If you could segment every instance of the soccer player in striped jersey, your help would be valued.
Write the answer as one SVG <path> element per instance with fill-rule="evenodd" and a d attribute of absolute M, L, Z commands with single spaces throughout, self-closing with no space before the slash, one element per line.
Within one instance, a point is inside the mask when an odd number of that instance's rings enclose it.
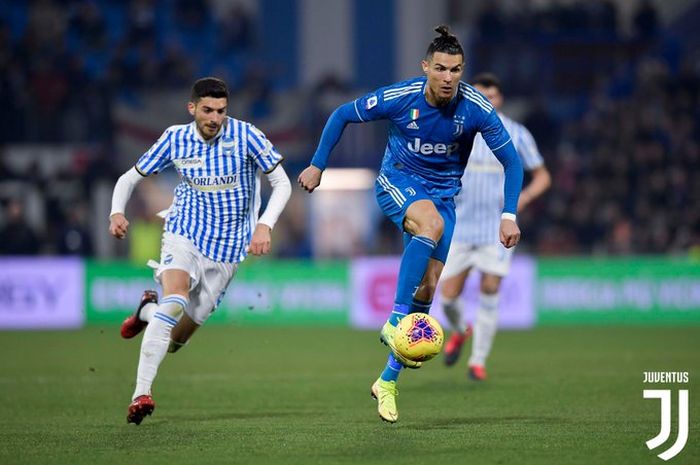
<path fill-rule="evenodd" d="M 184 345 L 195 331 L 204 323 L 220 302 L 241 261 L 249 254 L 265 255 L 270 251 L 271 232 L 291 193 L 291 184 L 281 164 L 282 157 L 261 131 L 249 123 L 227 116 L 229 92 L 224 81 L 209 77 L 194 82 L 188 109 L 195 120 L 189 124 L 171 126 L 137 162 L 135 166 L 120 177 L 114 188 L 109 232 L 120 240 L 126 236 L 129 224 L 124 214 L 126 204 L 135 186 L 145 177 L 156 174 L 173 164 L 182 179 L 175 189 L 173 202 L 165 218 L 160 263 L 153 263 L 156 279 L 163 287 L 163 297 L 159 302 L 155 291 L 146 291 L 135 313 L 124 321 L 120 331 L 124 338 L 132 338 L 146 328 L 142 341 L 135 389 L 128 409 L 127 422 L 138 424 L 155 409 L 151 388 L 159 366 L 167 352 L 174 352 Z M 261 172 L 265 174 L 273 188 L 265 212 L 259 217 Z"/>
<path fill-rule="evenodd" d="M 444 311 L 454 331 L 445 347 L 445 363 L 450 366 L 457 362 L 463 343 L 473 333 L 472 352 L 468 364 L 468 374 L 471 379 L 480 381 L 486 379 L 485 363 L 491 349 L 497 328 L 499 291 L 502 279 L 508 273 L 514 248 L 506 248 L 499 241 L 499 220 L 501 208 L 504 200 L 501 194 L 505 176 L 502 167 L 483 138 L 476 137 L 462 181 L 464 188 L 455 199 L 457 210 L 457 220 L 450 250 L 441 280 L 441 298 Z M 551 184 L 551 178 L 530 132 L 522 125 L 499 113 L 500 118 L 511 136 L 523 165 L 531 174 L 531 180 L 521 193 L 518 204 L 518 212 L 545 192 Z M 481 271 L 479 302 L 473 329 L 463 321 L 463 304 L 460 297 L 471 268 Z M 487 97 L 497 111 L 503 104 L 501 85 L 497 77 L 489 73 L 476 75 L 472 82 L 475 88 Z"/>
<path fill-rule="evenodd" d="M 319 185 L 331 151 L 340 138 L 346 124 L 385 119 L 391 122 L 388 140 L 375 189 L 377 200 L 384 213 L 404 232 L 404 246 L 393 309 L 380 334 L 380 340 L 391 349 L 384 369 L 371 389 L 372 396 L 378 400 L 378 411 L 381 419 L 393 423 L 398 419 L 396 382 L 402 367 L 419 368 L 421 364 L 401 357 L 396 351 L 393 339 L 397 323 L 409 312 L 428 312 L 449 248 L 455 220 L 454 196 L 460 191 L 460 182 L 475 135 L 480 132 L 505 169 L 505 201 L 500 224 L 500 238 L 505 247 L 512 247 L 519 241 L 520 231 L 514 219 L 523 175 L 520 160 L 511 141 L 496 112 L 486 98 L 469 85 L 460 81 L 464 67 L 464 52 L 456 37 L 444 25 L 435 29 L 440 34 L 429 45 L 422 67 L 425 75 L 379 89 L 337 108 L 327 122 L 310 166 L 301 173 L 297 181 L 310 193 Z"/>

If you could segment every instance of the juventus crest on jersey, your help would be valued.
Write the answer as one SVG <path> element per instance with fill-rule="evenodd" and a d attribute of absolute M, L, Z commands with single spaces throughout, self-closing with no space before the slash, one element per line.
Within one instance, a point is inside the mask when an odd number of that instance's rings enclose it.
<path fill-rule="evenodd" d="M 136 163 L 136 169 L 145 176 L 159 172 L 171 165 L 175 166 L 182 180 L 175 190 L 175 198 L 166 219 L 165 230 L 188 238 L 206 256 L 216 261 L 227 262 L 238 262 L 243 260 L 256 223 L 260 206 L 260 172 L 270 172 L 283 159 L 262 132 L 249 123 L 228 117 L 218 135 L 206 142 L 199 134 L 194 123 L 169 127 L 158 140 Z"/>

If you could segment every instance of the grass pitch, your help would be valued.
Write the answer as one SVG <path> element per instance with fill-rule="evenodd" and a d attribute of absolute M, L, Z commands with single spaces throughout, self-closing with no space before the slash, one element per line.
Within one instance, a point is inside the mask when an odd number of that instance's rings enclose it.
<path fill-rule="evenodd" d="M 125 416 L 133 385 L 140 340 L 119 340 L 118 327 L 92 328 L 70 332 L 0 332 L 0 464 L 303 464 L 663 464 L 656 455 L 669 447 L 676 438 L 677 415 L 674 391 L 672 438 L 653 452 L 644 443 L 659 432 L 659 401 L 642 399 L 642 389 L 684 387 L 690 389 L 690 434 L 686 447 L 670 464 L 700 464 L 700 328 L 543 328 L 526 332 L 500 332 L 489 366 L 490 380 L 479 384 L 466 380 L 464 363 L 448 370 L 439 357 L 418 371 L 405 371 L 400 381 L 399 423 L 392 425 L 381 422 L 368 392 L 387 356 L 375 333 L 338 329 L 285 328 L 272 329 L 205 326 L 182 351 L 165 359 L 154 388 L 157 410 L 139 426 L 126 425 Z M 690 371 L 689 385 L 643 385 L 643 371 Z"/>

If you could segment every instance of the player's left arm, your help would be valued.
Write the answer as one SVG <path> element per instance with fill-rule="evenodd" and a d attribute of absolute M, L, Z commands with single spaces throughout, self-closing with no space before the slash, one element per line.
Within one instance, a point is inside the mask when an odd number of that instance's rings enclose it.
<path fill-rule="evenodd" d="M 344 104 L 338 107 L 331 115 L 328 119 L 324 128 L 318 145 L 310 164 L 299 176 L 298 181 L 301 187 L 310 193 L 320 184 L 322 173 L 326 168 L 330 154 L 333 149 L 339 141 L 348 123 L 356 123 L 363 122 L 356 110 L 356 101 L 352 101 Z"/>
<path fill-rule="evenodd" d="M 250 124 L 248 131 L 248 152 L 256 164 L 265 174 L 272 187 L 272 191 L 265 210 L 258 220 L 248 248 L 249 252 L 255 255 L 264 255 L 269 253 L 271 244 L 271 232 L 288 201 L 291 194 L 291 183 L 285 171 L 281 165 L 283 158 L 261 131 Z"/>
<path fill-rule="evenodd" d="M 531 133 L 523 126 L 518 126 L 519 133 L 514 142 L 525 168 L 531 175 L 530 182 L 522 190 L 519 198 L 518 207 L 518 211 L 520 211 L 548 190 L 551 185 L 551 176 L 538 149 L 537 145 Z"/>
<path fill-rule="evenodd" d="M 348 123 L 361 123 L 386 118 L 389 114 L 391 106 L 385 105 L 382 89 L 379 89 L 355 100 L 341 105 L 334 111 L 328 119 L 321 135 L 319 143 L 309 166 L 302 171 L 298 178 L 298 182 L 303 189 L 310 193 L 314 191 L 320 184 L 323 171 L 326 169 L 331 152 L 339 141 Z"/>
<path fill-rule="evenodd" d="M 291 195 L 291 183 L 283 167 L 279 164 L 271 171 L 265 174 L 272 187 L 272 191 L 265 210 L 258 220 L 249 247 L 249 251 L 254 255 L 265 255 L 269 253 L 271 244 L 271 232 L 278 219 L 285 207 Z"/>
<path fill-rule="evenodd" d="M 523 180 L 523 167 L 519 156 L 508 132 L 503 125 L 494 109 L 484 120 L 480 130 L 485 141 L 498 160 L 503 166 L 505 175 L 504 190 L 504 202 L 499 233 L 501 243 L 507 248 L 513 247 L 519 242 L 521 233 L 516 221 L 517 206 Z"/>

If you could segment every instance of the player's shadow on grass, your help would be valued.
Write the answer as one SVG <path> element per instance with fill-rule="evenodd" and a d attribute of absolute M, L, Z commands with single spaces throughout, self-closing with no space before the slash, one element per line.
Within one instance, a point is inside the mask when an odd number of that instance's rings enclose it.
<path fill-rule="evenodd" d="M 254 412 L 221 412 L 216 414 L 204 415 L 200 413 L 169 415 L 157 419 L 161 422 L 199 421 L 203 422 L 225 420 L 239 420 L 292 417 L 314 416 L 318 415 L 318 412 L 304 411 L 287 411 L 281 412 L 258 411 Z M 153 422 L 157 421 L 155 418 Z"/>
<path fill-rule="evenodd" d="M 476 417 L 462 416 L 460 417 L 442 418 L 437 420 L 427 421 L 424 423 L 407 425 L 407 429 L 412 429 L 420 431 L 433 430 L 449 429 L 461 426 L 471 425 L 475 426 L 489 424 L 523 423 L 526 424 L 560 424 L 569 422 L 569 420 L 561 417 L 533 416 L 518 416 L 496 417 Z"/>

